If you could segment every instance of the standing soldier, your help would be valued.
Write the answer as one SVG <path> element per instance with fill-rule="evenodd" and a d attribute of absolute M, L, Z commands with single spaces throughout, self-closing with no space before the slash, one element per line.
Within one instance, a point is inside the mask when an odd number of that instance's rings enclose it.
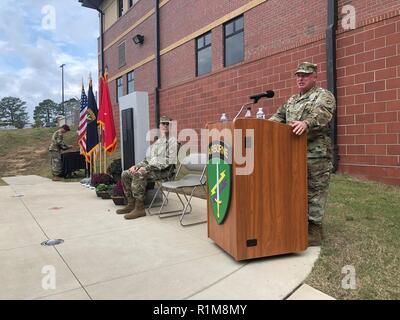
<path fill-rule="evenodd" d="M 128 204 L 125 208 L 116 210 L 116 214 L 127 214 L 123 217 L 126 219 L 135 219 L 146 215 L 144 205 L 145 192 L 148 179 L 157 180 L 167 177 L 170 173 L 170 169 L 174 162 L 172 156 L 176 155 L 177 147 L 177 141 L 175 137 L 169 137 L 169 125 L 172 120 L 169 117 L 163 116 L 160 119 L 160 131 L 161 137 L 151 146 L 150 156 L 139 163 L 122 172 L 121 177 L 124 189 L 124 193 L 128 200 Z"/>
<path fill-rule="evenodd" d="M 60 128 L 53 134 L 50 146 L 49 147 L 49 151 L 51 155 L 51 164 L 53 177 L 52 181 L 59 181 L 62 173 L 61 152 L 62 150 L 66 150 L 72 148 L 72 146 L 69 146 L 64 143 L 64 133 L 70 131 L 70 127 L 68 125 L 64 125 Z"/>
<path fill-rule="evenodd" d="M 331 92 L 325 89 L 316 86 L 317 76 L 317 65 L 309 62 L 302 62 L 295 73 L 297 77 L 297 86 L 300 93 L 290 97 L 286 103 L 280 107 L 270 120 L 289 124 L 293 129 L 293 133 L 300 135 L 307 131 L 307 140 L 308 192 L 308 234 L 310 246 L 320 245 L 322 238 L 322 219 L 324 214 L 328 192 L 330 176 L 330 172 L 332 168 L 332 151 L 330 135 L 330 124 L 336 105 L 335 98 Z"/>

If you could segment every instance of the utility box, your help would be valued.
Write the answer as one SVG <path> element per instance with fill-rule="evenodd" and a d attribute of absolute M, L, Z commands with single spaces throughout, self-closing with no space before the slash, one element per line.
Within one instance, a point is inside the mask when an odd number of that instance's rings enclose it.
<path fill-rule="evenodd" d="M 123 170 L 129 169 L 133 165 L 139 162 L 145 158 L 149 144 L 146 140 L 146 136 L 149 130 L 149 110 L 148 93 L 136 91 L 131 94 L 119 97 L 120 118 L 120 133 L 122 165 Z"/>

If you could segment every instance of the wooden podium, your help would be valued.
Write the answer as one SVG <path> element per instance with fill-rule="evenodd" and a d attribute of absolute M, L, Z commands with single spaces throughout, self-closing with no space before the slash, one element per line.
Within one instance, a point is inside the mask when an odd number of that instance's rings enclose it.
<path fill-rule="evenodd" d="M 232 122 L 207 124 L 207 129 L 216 131 L 226 129 L 232 133 L 231 137 L 220 137 L 221 141 L 232 148 L 231 187 L 230 202 L 223 222 L 218 224 L 211 205 L 210 195 L 208 195 L 208 237 L 224 250 L 238 261 L 242 260 L 305 251 L 308 245 L 307 212 L 307 134 L 299 136 L 293 134 L 290 126 L 266 120 L 251 118 L 239 118 Z M 238 165 L 235 156 L 241 149 L 241 154 L 245 155 L 252 146 L 254 150 L 254 168 L 250 174 L 238 174 L 238 170 L 246 165 Z M 246 134 L 246 130 L 253 130 L 253 136 Z M 234 131 L 243 133 L 236 137 Z M 209 136 L 209 143 L 216 138 Z"/>

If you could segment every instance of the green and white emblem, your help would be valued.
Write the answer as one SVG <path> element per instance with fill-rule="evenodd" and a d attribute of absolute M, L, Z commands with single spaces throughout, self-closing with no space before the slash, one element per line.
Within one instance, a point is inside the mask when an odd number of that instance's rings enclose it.
<path fill-rule="evenodd" d="M 215 141 L 210 143 L 208 152 L 209 158 L 207 166 L 208 174 L 208 179 L 207 177 L 208 185 L 209 199 L 214 216 L 218 224 L 221 224 L 224 220 L 228 211 L 231 191 L 231 149 L 222 141 Z"/>

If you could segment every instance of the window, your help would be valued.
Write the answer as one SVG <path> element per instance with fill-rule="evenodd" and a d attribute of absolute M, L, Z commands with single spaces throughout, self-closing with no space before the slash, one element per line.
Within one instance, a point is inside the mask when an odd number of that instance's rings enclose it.
<path fill-rule="evenodd" d="M 125 1 L 121 0 L 116 1 L 118 2 L 118 6 L 117 4 L 118 10 L 118 18 L 122 16 L 123 14 L 123 2 Z"/>
<path fill-rule="evenodd" d="M 134 2 L 137 2 L 133 0 L 129 0 L 129 8 L 131 8 L 133 6 Z"/>
<path fill-rule="evenodd" d="M 198 76 L 211 72 L 212 66 L 212 49 L 211 32 L 209 32 L 201 36 L 196 39 L 196 76 Z"/>
<path fill-rule="evenodd" d="M 225 52 L 224 57 L 224 65 L 227 66 L 235 64 L 244 60 L 244 25 L 243 16 L 239 17 L 234 19 L 224 25 L 224 48 Z"/>
<path fill-rule="evenodd" d="M 134 78 L 134 71 L 127 73 L 127 94 L 129 94 L 135 91 Z"/>
<path fill-rule="evenodd" d="M 116 92 L 117 90 L 116 99 L 117 104 L 119 100 L 119 99 L 123 94 L 123 84 L 122 77 L 116 79 Z"/>
<path fill-rule="evenodd" d="M 125 41 L 119 45 L 118 48 L 119 65 L 119 67 L 121 67 L 125 65 L 126 64 L 125 57 Z"/>

